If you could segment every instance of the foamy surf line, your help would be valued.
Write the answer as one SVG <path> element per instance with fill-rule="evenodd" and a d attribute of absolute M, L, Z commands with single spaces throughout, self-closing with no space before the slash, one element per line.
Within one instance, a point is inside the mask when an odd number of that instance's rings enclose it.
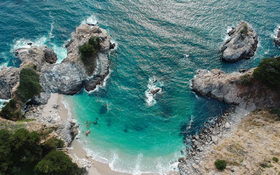
<path fill-rule="evenodd" d="M 162 87 L 164 86 L 163 82 L 159 81 L 161 80 L 155 76 L 154 76 L 150 78 L 149 78 L 148 82 L 147 89 L 145 92 L 146 100 L 145 99 L 147 106 L 152 106 L 156 104 L 157 103 L 154 97 L 157 95 L 155 94 L 161 94 L 162 92 Z"/>
<path fill-rule="evenodd" d="M 177 165 L 178 167 L 178 161 L 174 162 L 168 166 L 164 166 L 161 162 L 161 159 L 159 158 L 155 159 L 155 160 L 157 163 L 156 167 L 154 171 L 150 170 L 151 171 L 142 171 L 141 168 L 144 165 L 141 165 L 141 160 L 142 160 L 144 156 L 141 153 L 137 155 L 136 160 L 131 160 L 136 162 L 134 168 L 128 169 L 121 168 L 116 166 L 117 162 L 122 161 L 119 157 L 118 153 L 114 152 L 113 151 L 113 156 L 111 160 L 109 160 L 106 158 L 101 156 L 100 153 L 96 152 L 95 152 L 91 149 L 85 146 L 83 147 L 89 157 L 98 162 L 104 164 L 108 165 L 111 170 L 115 172 L 120 173 L 135 175 L 153 174 L 156 175 L 167 175 L 171 173 L 172 172 L 178 172 Z M 82 162 L 85 160 L 81 159 Z M 178 157 L 180 156 L 176 156 L 176 158 Z"/>

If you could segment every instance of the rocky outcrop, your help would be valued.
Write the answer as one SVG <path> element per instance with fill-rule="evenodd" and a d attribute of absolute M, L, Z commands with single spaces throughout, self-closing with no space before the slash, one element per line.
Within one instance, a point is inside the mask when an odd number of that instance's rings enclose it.
<path fill-rule="evenodd" d="M 16 50 L 15 52 L 15 56 L 19 58 L 21 62 L 21 63 L 20 67 L 22 67 L 30 65 L 35 66 L 37 71 L 41 72 L 43 67 L 49 66 L 49 65 L 54 63 L 57 61 L 57 57 L 53 50 L 51 48 L 44 46 L 39 47 L 37 46 L 33 46 L 30 48 L 21 48 Z"/>
<path fill-rule="evenodd" d="M 210 71 L 206 70 L 198 70 L 196 75 L 192 81 L 191 88 L 196 92 L 204 96 L 211 97 L 229 104 L 238 105 L 246 109 L 252 109 L 268 107 L 272 107 L 280 105 L 280 94 L 276 91 L 271 90 L 262 83 L 252 79 L 253 69 L 252 69 L 244 73 L 235 72 L 233 73 L 227 74 L 220 70 L 215 69 Z"/>
<path fill-rule="evenodd" d="M 278 28 L 277 35 L 275 39 L 274 40 L 275 45 L 280 46 L 280 28 Z"/>
<path fill-rule="evenodd" d="M 228 34 L 230 37 L 225 43 L 221 49 L 222 55 L 222 60 L 229 62 L 236 62 L 242 59 L 248 59 L 254 56 L 255 52 L 257 48 L 258 41 L 258 37 L 256 33 L 249 24 L 243 21 L 241 21 L 239 25 L 232 29 Z"/>
<path fill-rule="evenodd" d="M 93 26 L 84 24 L 86 25 L 79 26 L 76 30 L 76 32 L 72 33 L 72 38 L 67 45 L 67 58 L 60 64 L 53 65 L 52 67 L 47 67 L 42 70 L 41 79 L 41 83 L 43 87 L 46 92 L 59 93 L 63 94 L 72 95 L 78 92 L 83 88 L 89 91 L 94 90 L 98 84 L 101 84 L 104 79 L 109 73 L 110 59 L 109 60 L 110 43 L 111 45 L 110 38 L 106 31 L 97 26 Z M 80 58 L 79 47 L 88 41 L 92 37 L 99 37 L 101 40 L 101 50 L 98 54 L 96 60 L 96 68 L 95 66 L 92 75 L 87 75 L 85 67 Z"/>
<path fill-rule="evenodd" d="M 53 50 L 47 47 L 45 47 L 44 50 L 44 57 L 46 62 L 51 64 L 56 63 L 57 59 L 57 56 Z"/>
<path fill-rule="evenodd" d="M 109 51 L 114 48 L 110 40 L 110 37 L 105 30 L 97 26 L 94 26 L 85 24 L 78 27 L 72 35 L 71 39 L 67 45 L 67 57 L 61 64 L 53 64 L 57 61 L 57 57 L 53 50 L 45 46 L 41 47 L 33 46 L 29 48 L 20 48 L 15 51 L 15 55 L 21 60 L 21 64 L 20 68 L 3 68 L 0 73 L 0 83 L 1 87 L 0 94 L 0 98 L 7 99 L 11 98 L 12 90 L 19 81 L 19 72 L 22 67 L 30 65 L 34 66 L 40 75 L 40 83 L 43 91 L 39 97 L 35 97 L 33 101 L 38 104 L 45 104 L 49 97 L 48 93 L 57 93 L 69 95 L 75 94 L 83 88 L 89 91 L 94 90 L 99 83 L 100 85 L 109 73 L 110 60 L 109 57 Z M 79 47 L 88 41 L 92 37 L 99 37 L 101 40 L 100 47 L 101 45 L 100 51 L 96 57 L 96 66 L 92 69 L 93 75 L 88 75 L 85 70 L 85 67 L 80 58 Z"/>
<path fill-rule="evenodd" d="M 18 84 L 19 80 L 19 69 L 17 68 L 13 68 L 3 67 L 1 71 L 0 72 L 0 99 L 10 99 L 12 96 L 13 88 Z"/>

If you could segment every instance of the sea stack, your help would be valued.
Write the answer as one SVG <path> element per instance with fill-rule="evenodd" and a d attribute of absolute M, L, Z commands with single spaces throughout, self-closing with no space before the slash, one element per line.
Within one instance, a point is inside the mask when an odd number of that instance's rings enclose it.
<path fill-rule="evenodd" d="M 242 21 L 236 27 L 231 29 L 228 33 L 230 37 L 225 43 L 221 49 L 222 56 L 221 56 L 223 61 L 230 62 L 236 62 L 242 59 L 249 59 L 254 55 L 257 48 L 258 41 L 258 37 L 256 33 L 252 28 L 249 23 Z"/>

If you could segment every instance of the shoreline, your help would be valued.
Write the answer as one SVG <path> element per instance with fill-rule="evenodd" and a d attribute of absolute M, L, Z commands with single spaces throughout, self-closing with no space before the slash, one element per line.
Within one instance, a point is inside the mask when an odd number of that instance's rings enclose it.
<path fill-rule="evenodd" d="M 231 106 L 232 110 L 230 112 L 226 112 L 217 118 L 216 118 L 205 123 L 205 124 L 201 129 L 198 135 L 191 135 L 186 138 L 186 152 L 185 156 L 179 159 L 179 165 L 178 165 L 180 173 L 184 175 L 194 174 L 198 174 L 200 168 L 200 164 L 205 158 L 213 149 L 216 146 L 221 142 L 227 138 L 229 138 L 238 127 L 241 123 L 243 119 L 247 117 L 252 111 L 243 108 L 238 106 Z"/>
<path fill-rule="evenodd" d="M 88 175 L 133 175 L 133 173 L 121 172 L 112 170 L 112 169 L 108 163 L 104 163 L 94 159 L 87 151 L 86 149 L 81 142 L 81 140 L 76 136 L 69 146 L 67 147 L 66 148 L 66 153 L 72 158 L 73 162 L 77 163 L 80 167 L 84 167 L 87 169 Z M 76 125 L 77 123 L 73 114 L 70 102 L 66 101 L 65 97 L 63 95 L 59 94 L 51 94 L 51 96 L 48 102 L 44 107 L 42 111 L 53 113 L 51 112 L 53 111 L 48 109 L 53 108 L 53 106 L 58 105 L 57 111 L 58 115 L 62 121 L 67 121 L 74 122 Z M 179 175 L 179 171 L 172 171 L 170 172 L 166 172 L 166 175 Z M 160 175 L 160 173 L 137 173 L 137 175 Z"/>

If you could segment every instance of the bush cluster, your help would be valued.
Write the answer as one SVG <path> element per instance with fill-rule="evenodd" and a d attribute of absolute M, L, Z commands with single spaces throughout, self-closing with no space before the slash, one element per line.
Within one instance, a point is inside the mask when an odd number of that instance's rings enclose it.
<path fill-rule="evenodd" d="M 20 84 L 17 90 L 19 98 L 20 98 L 23 103 L 37 95 L 39 95 L 41 91 L 41 88 L 39 76 L 36 71 L 32 68 L 28 67 L 24 68 L 20 71 Z"/>
<path fill-rule="evenodd" d="M 277 90 L 279 91 L 280 87 L 280 57 L 276 57 L 278 58 L 267 58 L 263 59 L 259 65 L 255 70 L 253 74 L 254 78 L 262 82 L 272 89 Z"/>
<path fill-rule="evenodd" d="M 87 70 L 87 73 L 90 74 L 92 73 L 94 69 L 96 64 L 95 61 L 97 55 L 101 48 L 100 41 L 101 43 L 101 39 L 98 37 L 91 37 L 88 42 L 79 47 L 79 51 L 81 55 L 81 59 Z"/>
<path fill-rule="evenodd" d="M 219 170 L 221 171 L 225 169 L 227 165 L 227 164 L 225 160 L 216 160 L 215 163 L 215 167 Z"/>
<path fill-rule="evenodd" d="M 81 174 L 82 170 L 78 168 L 76 164 L 72 163 L 71 159 L 64 153 L 56 150 L 57 146 L 61 146 L 61 141 L 54 139 L 43 145 L 40 144 L 40 135 L 35 132 L 30 132 L 25 129 L 19 129 L 13 133 L 7 130 L 0 130 L 0 175 L 15 175 L 19 174 L 38 175 L 61 175 L 59 174 L 76 175 Z"/>

